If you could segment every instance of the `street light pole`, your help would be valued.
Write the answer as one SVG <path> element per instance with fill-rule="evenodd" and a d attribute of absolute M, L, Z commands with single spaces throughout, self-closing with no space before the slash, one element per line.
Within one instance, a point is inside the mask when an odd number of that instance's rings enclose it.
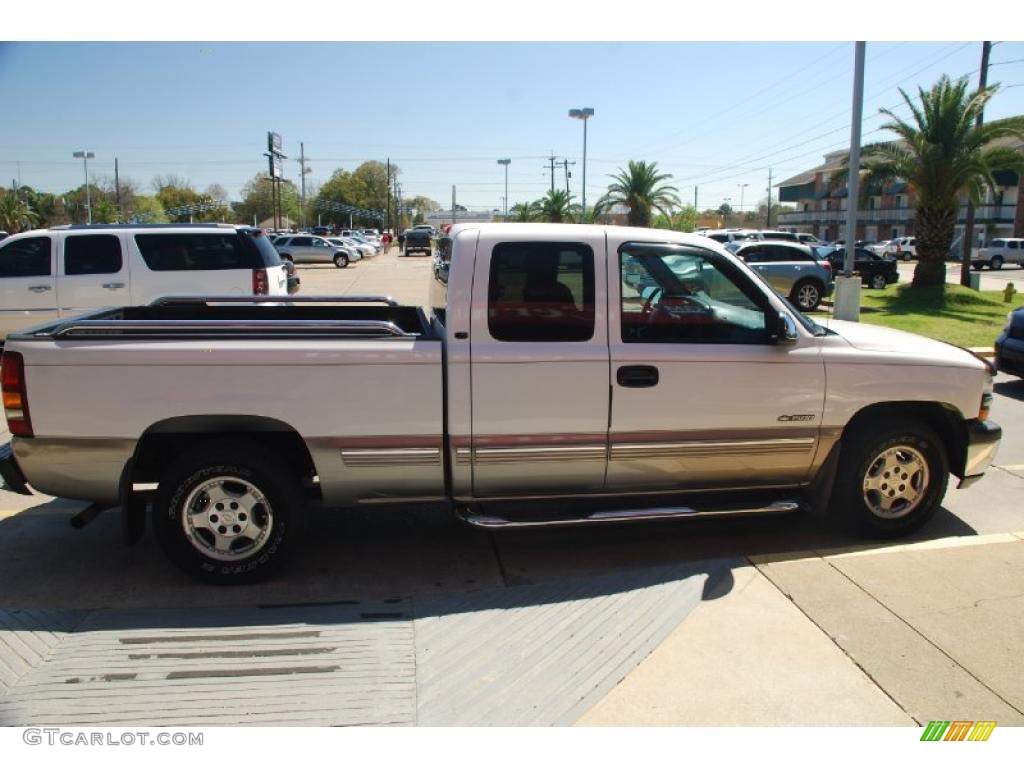
<path fill-rule="evenodd" d="M 745 187 L 750 185 L 747 183 L 738 185 L 741 191 L 739 211 L 742 218 L 744 203 L 743 204 L 744 199 Z"/>
<path fill-rule="evenodd" d="M 88 175 L 87 160 L 95 157 L 94 152 L 82 151 L 77 151 L 73 153 L 73 157 L 83 159 L 87 203 L 87 218 L 88 224 L 92 224 L 91 209 L 91 199 Z"/>
<path fill-rule="evenodd" d="M 504 222 L 507 222 L 508 214 L 508 167 L 511 161 L 510 157 L 502 159 L 498 159 L 497 163 L 504 166 L 505 185 L 504 208 Z"/>
<path fill-rule="evenodd" d="M 594 108 L 583 108 L 581 109 L 569 109 L 569 115 L 570 117 L 582 120 L 584 128 L 583 137 L 582 186 L 582 194 L 581 223 L 585 222 L 586 210 L 586 161 L 587 139 L 587 120 L 595 114 Z"/>

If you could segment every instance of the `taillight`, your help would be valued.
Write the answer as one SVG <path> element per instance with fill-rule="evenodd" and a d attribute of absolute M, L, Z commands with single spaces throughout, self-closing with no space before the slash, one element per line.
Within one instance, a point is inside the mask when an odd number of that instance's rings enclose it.
<path fill-rule="evenodd" d="M 23 356 L 18 352 L 4 352 L 2 360 L 2 372 L 0 376 L 2 380 L 2 394 L 5 414 L 9 429 L 12 435 L 23 437 L 33 437 L 33 432 L 30 418 L 25 381 Z"/>
<path fill-rule="evenodd" d="M 833 268 L 831 263 L 826 260 L 822 260 L 821 264 L 827 271 L 831 272 Z"/>
<path fill-rule="evenodd" d="M 252 278 L 252 291 L 253 295 L 267 295 L 269 292 L 269 283 L 266 269 L 253 269 Z"/>

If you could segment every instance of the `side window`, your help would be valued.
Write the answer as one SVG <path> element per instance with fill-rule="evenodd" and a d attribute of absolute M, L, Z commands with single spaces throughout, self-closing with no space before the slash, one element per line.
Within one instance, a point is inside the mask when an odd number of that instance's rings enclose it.
<path fill-rule="evenodd" d="M 0 278 L 9 277 L 26 277 L 47 276 L 51 275 L 51 242 L 49 237 L 33 237 L 6 242 L 0 245 Z"/>
<path fill-rule="evenodd" d="M 67 237 L 64 244 L 64 275 L 108 274 L 120 272 L 122 267 L 121 243 L 116 235 L 80 235 Z"/>
<path fill-rule="evenodd" d="M 1005 246 L 1005 241 L 1001 239 L 996 239 L 992 241 L 991 246 L 994 248 L 1001 248 Z"/>
<path fill-rule="evenodd" d="M 265 266 L 261 253 L 248 236 L 228 232 L 223 234 L 137 234 L 135 239 L 146 265 L 153 271 L 213 270 L 236 269 L 259 269 Z"/>
<path fill-rule="evenodd" d="M 593 336 L 595 321 L 595 284 L 593 251 L 589 246 L 579 243 L 516 242 L 496 244 L 491 257 L 488 294 L 488 327 L 492 337 L 499 341 L 576 342 L 589 340 Z"/>
<path fill-rule="evenodd" d="M 308 237 L 293 237 L 288 244 L 292 247 L 310 247 L 312 243 L 312 238 Z"/>
<path fill-rule="evenodd" d="M 752 344 L 769 343 L 765 312 L 761 305 L 763 298 L 731 265 L 700 249 L 628 244 L 621 247 L 619 257 L 621 292 L 621 335 L 624 343 L 685 343 Z"/>
<path fill-rule="evenodd" d="M 754 246 L 752 247 L 746 248 L 742 251 L 741 258 L 748 263 L 760 263 L 768 260 L 766 258 L 765 246 Z"/>
<path fill-rule="evenodd" d="M 1008 245 L 1009 249 L 1016 250 L 1019 248 L 1019 242 L 1015 240 L 1010 240 L 1009 242 L 1008 240 Z"/>

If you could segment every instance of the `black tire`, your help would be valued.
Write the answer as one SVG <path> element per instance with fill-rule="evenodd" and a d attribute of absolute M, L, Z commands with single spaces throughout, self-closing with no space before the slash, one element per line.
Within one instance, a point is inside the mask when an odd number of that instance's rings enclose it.
<path fill-rule="evenodd" d="M 303 505 L 298 481 L 279 460 L 271 459 L 249 444 L 238 441 L 220 441 L 181 457 L 170 466 L 162 477 L 152 511 L 152 523 L 156 537 L 165 554 L 179 569 L 196 578 L 221 585 L 249 583 L 267 578 L 282 565 L 299 534 Z M 204 497 L 208 500 L 203 509 L 211 518 L 216 509 L 223 510 L 219 534 L 232 534 L 233 543 L 241 546 L 220 550 L 221 557 L 211 556 L 211 550 L 216 551 L 215 533 L 204 525 L 194 524 L 189 535 L 184 519 L 186 504 L 195 508 L 193 521 L 202 514 L 197 505 Z M 267 533 L 263 541 L 244 537 L 250 518 L 254 529 L 262 526 Z M 232 498 L 246 498 L 238 491 L 244 491 L 258 502 L 250 506 L 234 507 L 227 502 Z M 223 508 L 208 499 L 226 494 Z M 200 489 L 212 483 L 209 493 Z M 203 519 L 203 524 L 212 525 L 210 519 Z"/>
<path fill-rule="evenodd" d="M 882 290 L 887 287 L 887 281 L 884 275 L 879 273 L 872 276 L 870 280 L 871 289 Z"/>
<path fill-rule="evenodd" d="M 880 420 L 860 424 L 844 437 L 832 498 L 832 503 L 845 527 L 852 532 L 868 538 L 898 538 L 916 531 L 933 517 L 945 494 L 948 480 L 949 464 L 945 446 L 933 430 L 923 423 L 910 420 Z M 892 505 L 888 511 L 880 508 L 887 503 Z M 867 486 L 878 485 L 888 491 Z M 899 469 L 907 469 L 901 475 Z"/>
<path fill-rule="evenodd" d="M 800 280 L 793 288 L 790 295 L 790 299 L 801 311 L 812 311 L 819 306 L 822 298 L 822 287 L 817 281 L 811 280 Z"/>
<path fill-rule="evenodd" d="M 334 264 L 337 268 L 346 268 L 349 264 L 349 260 L 346 254 L 340 253 L 335 255 L 333 260 Z"/>
<path fill-rule="evenodd" d="M 1002 257 L 998 256 L 993 256 L 989 262 L 989 266 L 991 270 L 997 270 L 1001 269 L 1003 262 Z"/>

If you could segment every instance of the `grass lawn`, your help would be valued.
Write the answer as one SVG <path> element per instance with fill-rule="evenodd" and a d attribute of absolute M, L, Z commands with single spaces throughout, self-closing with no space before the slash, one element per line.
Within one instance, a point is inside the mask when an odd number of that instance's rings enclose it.
<path fill-rule="evenodd" d="M 907 284 L 890 286 L 884 290 L 863 289 L 861 295 L 861 322 L 869 323 L 914 333 L 966 347 L 991 347 L 1004 326 L 1007 313 L 1022 303 L 1017 295 L 1010 304 L 1003 303 L 1001 291 L 976 291 L 954 284 L 916 289 Z"/>

